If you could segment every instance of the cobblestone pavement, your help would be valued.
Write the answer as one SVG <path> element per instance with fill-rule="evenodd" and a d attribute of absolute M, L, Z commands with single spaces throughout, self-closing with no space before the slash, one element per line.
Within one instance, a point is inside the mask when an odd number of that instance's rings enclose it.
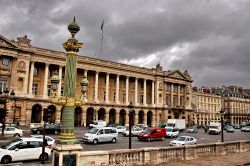
<path fill-rule="evenodd" d="M 165 164 L 158 165 L 161 166 L 166 166 L 164 165 L 171 166 L 250 166 L 250 152 L 243 152 L 241 153 L 233 153 L 227 154 L 223 156 L 209 156 L 200 158 L 193 160 L 192 160 L 172 161 Z"/>

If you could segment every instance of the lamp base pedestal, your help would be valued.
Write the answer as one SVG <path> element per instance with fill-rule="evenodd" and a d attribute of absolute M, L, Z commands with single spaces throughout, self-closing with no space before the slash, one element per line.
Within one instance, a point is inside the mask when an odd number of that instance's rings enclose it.
<path fill-rule="evenodd" d="M 53 161 L 52 165 L 55 166 L 80 166 L 80 153 L 82 149 L 82 146 L 79 144 L 56 144 L 54 148 L 53 157 Z"/>

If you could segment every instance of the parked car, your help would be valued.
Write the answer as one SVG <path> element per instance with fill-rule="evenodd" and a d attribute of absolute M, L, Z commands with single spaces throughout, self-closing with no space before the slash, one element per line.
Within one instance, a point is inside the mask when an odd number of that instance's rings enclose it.
<path fill-rule="evenodd" d="M 42 151 L 42 147 L 43 143 L 41 139 L 34 138 L 28 137 L 30 138 L 20 138 L 12 140 L 0 146 L 0 159 L 1 163 L 6 164 L 10 163 L 14 161 L 33 160 L 37 159 L 44 160 L 48 160 L 51 154 L 51 149 L 47 147 L 45 147 L 45 153 L 43 156 Z"/>
<path fill-rule="evenodd" d="M 45 138 L 47 142 L 47 145 L 52 147 L 53 148 L 55 143 L 55 139 L 51 137 L 46 135 Z M 43 139 L 43 135 L 31 135 L 31 137 L 39 139 Z"/>
<path fill-rule="evenodd" d="M 136 127 L 138 128 L 132 128 L 131 131 L 131 136 L 138 136 L 143 130 L 144 129 L 140 128 Z M 127 130 L 122 133 L 124 137 L 125 136 L 129 136 L 129 130 Z"/>
<path fill-rule="evenodd" d="M 242 127 L 241 130 L 243 132 L 250 132 L 250 126 L 245 126 L 247 127 Z"/>
<path fill-rule="evenodd" d="M 118 132 L 118 133 L 122 133 L 122 132 L 126 131 L 126 127 L 124 126 L 116 126 L 116 128 Z"/>
<path fill-rule="evenodd" d="M 145 140 L 149 141 L 154 140 L 161 140 L 163 141 L 165 139 L 166 135 L 166 129 L 164 128 L 159 128 L 152 127 L 148 128 L 140 133 L 139 134 L 137 138 L 140 140 Z"/>
<path fill-rule="evenodd" d="M 166 136 L 169 137 L 178 137 L 178 136 L 180 133 L 179 129 L 177 128 L 167 127 L 166 130 Z"/>
<path fill-rule="evenodd" d="M 177 139 L 170 141 L 170 146 L 174 146 L 189 145 L 196 144 L 197 142 L 197 141 L 194 137 L 188 136 L 180 136 L 182 137 L 178 137 Z"/>
<path fill-rule="evenodd" d="M 231 127 L 229 125 L 225 125 L 223 129 L 226 130 L 227 130 L 228 127 Z"/>
<path fill-rule="evenodd" d="M 240 129 L 241 128 L 239 124 L 236 124 L 232 125 L 235 129 Z"/>
<path fill-rule="evenodd" d="M 59 134 L 61 132 L 60 125 L 56 124 L 46 124 L 45 127 L 45 133 L 48 134 Z M 33 134 L 42 134 L 43 132 L 43 127 L 38 127 L 36 128 L 32 128 L 31 131 Z"/>
<path fill-rule="evenodd" d="M 230 126 L 229 125 L 226 129 L 227 132 L 232 132 L 233 134 L 235 130 L 234 127 Z"/>
<path fill-rule="evenodd" d="M 198 130 L 197 126 L 192 126 L 187 129 L 187 133 L 197 133 L 198 131 Z"/>
<path fill-rule="evenodd" d="M 6 136 L 15 137 L 19 137 L 23 136 L 23 130 L 19 129 L 15 127 L 5 127 L 4 131 L 4 135 Z"/>
<path fill-rule="evenodd" d="M 100 142 L 109 142 L 116 143 L 118 139 L 118 133 L 116 128 L 112 127 L 104 127 L 102 128 L 93 128 L 87 133 L 83 135 L 83 142 L 86 143 L 91 143 L 96 144 Z"/>

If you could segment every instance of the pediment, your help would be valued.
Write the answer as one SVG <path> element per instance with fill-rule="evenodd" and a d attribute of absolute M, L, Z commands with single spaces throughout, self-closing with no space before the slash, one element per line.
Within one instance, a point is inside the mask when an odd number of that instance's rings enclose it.
<path fill-rule="evenodd" d="M 0 35 L 0 46 L 12 48 L 17 48 L 17 46 L 12 42 Z"/>
<path fill-rule="evenodd" d="M 176 70 L 174 71 L 169 73 L 168 76 L 169 77 L 180 79 L 184 80 L 188 80 L 189 79 L 185 77 L 180 71 Z"/>

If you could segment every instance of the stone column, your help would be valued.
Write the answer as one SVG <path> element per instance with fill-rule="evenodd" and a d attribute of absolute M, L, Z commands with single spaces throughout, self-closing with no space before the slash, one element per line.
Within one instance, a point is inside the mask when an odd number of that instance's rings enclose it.
<path fill-rule="evenodd" d="M 156 101 L 155 102 L 157 106 L 159 102 L 159 95 L 158 91 L 159 87 L 159 83 L 160 82 L 156 81 Z"/>
<path fill-rule="evenodd" d="M 170 97 L 171 103 L 171 107 L 175 106 L 174 105 L 173 96 L 174 89 L 174 85 L 172 83 L 171 86 L 170 96 L 172 97 Z"/>
<path fill-rule="evenodd" d="M 109 103 L 109 75 L 111 74 L 107 73 L 106 76 L 106 92 L 105 96 L 106 94 L 105 102 L 108 103 Z"/>
<path fill-rule="evenodd" d="M 15 90 L 16 91 L 15 87 L 16 89 L 16 81 L 17 83 L 16 78 L 16 71 L 17 67 L 16 66 L 17 62 L 17 58 L 13 58 L 13 64 L 11 72 L 11 79 L 10 83 L 11 81 L 10 88 L 11 90 Z"/>
<path fill-rule="evenodd" d="M 62 66 L 59 66 L 59 71 L 58 75 L 59 73 L 59 78 L 60 80 L 58 86 L 57 95 L 60 96 L 61 96 L 61 92 L 62 78 Z"/>
<path fill-rule="evenodd" d="M 139 113 L 135 112 L 134 117 L 134 125 L 137 125 L 138 123 L 138 114 Z"/>
<path fill-rule="evenodd" d="M 178 106 L 180 106 L 180 85 L 178 85 L 177 98 Z"/>
<path fill-rule="evenodd" d="M 154 94 L 155 90 L 154 85 L 155 85 L 153 79 L 152 82 L 152 99 L 151 103 L 153 107 L 154 105 L 155 101 L 154 103 L 155 99 L 154 101 L 155 95 Z"/>
<path fill-rule="evenodd" d="M 126 105 L 130 104 L 129 103 L 128 99 L 129 101 L 129 99 L 128 95 L 129 97 L 129 77 L 126 77 Z"/>
<path fill-rule="evenodd" d="M 94 100 L 95 102 L 99 102 L 98 97 L 98 82 L 99 72 L 96 72 L 95 79 L 95 93 Z"/>
<path fill-rule="evenodd" d="M 86 76 L 87 78 L 88 74 L 88 70 L 84 69 L 84 76 Z M 88 91 L 87 94 L 86 102 L 87 102 L 89 97 L 88 95 Z M 86 127 L 86 122 L 84 122 L 84 123 Z"/>
<path fill-rule="evenodd" d="M 146 84 L 147 80 L 145 78 L 144 81 L 144 92 L 143 101 L 143 105 L 147 106 L 145 105 L 147 105 L 146 96 L 147 92 L 146 94 Z"/>
<path fill-rule="evenodd" d="M 32 61 L 31 62 L 30 72 L 29 81 L 30 79 L 29 84 L 29 89 L 28 93 L 29 91 L 29 96 L 33 96 L 32 91 L 33 82 L 34 68 L 34 63 L 36 62 Z"/>
<path fill-rule="evenodd" d="M 138 95 L 138 78 L 135 78 L 135 95 L 134 99 L 135 105 L 138 105 L 137 99 Z"/>
<path fill-rule="evenodd" d="M 107 123 L 108 125 L 109 121 L 109 112 L 105 114 L 105 120 Z"/>
<path fill-rule="evenodd" d="M 48 86 L 47 88 L 48 82 L 48 76 L 49 68 L 49 64 L 46 63 L 45 65 L 47 65 L 45 67 L 44 80 L 43 94 L 43 98 L 46 99 L 48 98 Z"/>
<path fill-rule="evenodd" d="M 87 124 L 86 119 L 86 111 L 82 109 L 82 112 L 81 117 L 82 115 L 81 119 L 83 124 L 81 125 L 86 126 L 86 122 Z"/>
<path fill-rule="evenodd" d="M 118 105 L 119 101 L 119 75 L 117 75 L 116 80 L 116 102 Z"/>
<path fill-rule="evenodd" d="M 144 112 L 143 119 L 143 124 L 146 124 L 147 126 L 147 113 Z"/>
<path fill-rule="evenodd" d="M 116 112 L 115 117 L 115 123 L 118 124 L 119 122 L 119 112 Z"/>

